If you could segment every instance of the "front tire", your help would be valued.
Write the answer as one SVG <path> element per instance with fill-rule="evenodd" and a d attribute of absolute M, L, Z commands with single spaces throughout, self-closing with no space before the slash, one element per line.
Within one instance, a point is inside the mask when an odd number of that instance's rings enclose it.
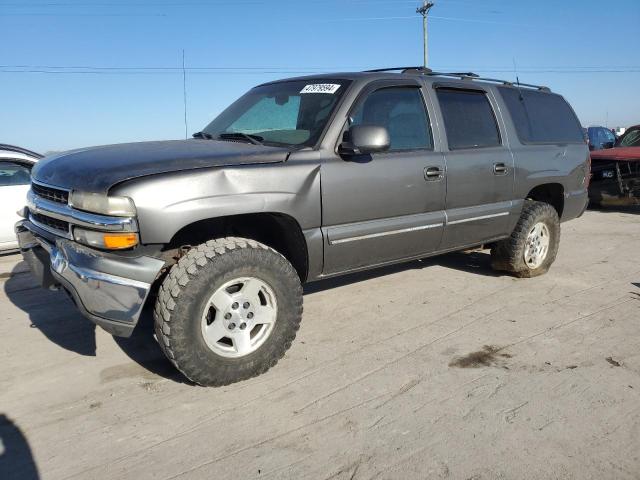
<path fill-rule="evenodd" d="M 204 386 L 221 386 L 247 379 L 263 373 L 276 364 L 292 344 L 300 324 L 302 313 L 302 286 L 295 269 L 281 254 L 263 244 L 249 239 L 228 237 L 208 241 L 192 249 L 174 265 L 160 288 L 154 312 L 156 337 L 164 353 L 189 380 Z"/>
<path fill-rule="evenodd" d="M 555 259 L 559 248 L 560 232 L 560 222 L 556 210 L 550 205 L 546 203 L 526 200 L 519 220 L 510 237 L 495 243 L 491 250 L 492 269 L 509 272 L 517 277 L 526 278 L 538 276 L 546 273 Z"/>

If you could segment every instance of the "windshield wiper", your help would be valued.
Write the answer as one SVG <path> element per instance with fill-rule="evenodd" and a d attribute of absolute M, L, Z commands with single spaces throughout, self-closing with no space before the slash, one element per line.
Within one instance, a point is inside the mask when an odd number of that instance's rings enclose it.
<path fill-rule="evenodd" d="M 201 132 L 197 132 L 192 135 L 193 138 L 207 139 L 209 140 L 213 139 L 213 136 L 210 134 L 206 132 L 200 131 Z"/>
<path fill-rule="evenodd" d="M 256 135 L 247 134 L 240 132 L 233 132 L 231 133 L 223 133 L 218 136 L 218 139 L 227 140 L 236 140 L 241 139 L 246 140 L 255 145 L 263 145 L 262 140 L 263 142 L 264 138 L 260 136 Z"/>

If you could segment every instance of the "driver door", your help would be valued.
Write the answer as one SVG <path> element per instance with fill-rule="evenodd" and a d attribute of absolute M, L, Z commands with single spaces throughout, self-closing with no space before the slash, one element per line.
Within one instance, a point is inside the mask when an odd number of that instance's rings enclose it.
<path fill-rule="evenodd" d="M 390 149 L 386 152 L 342 158 L 338 154 L 321 166 L 323 231 L 325 245 L 324 274 L 333 274 L 420 256 L 435 250 L 440 243 L 445 217 L 444 211 L 446 184 L 444 179 L 445 167 L 443 154 L 435 149 L 426 100 L 421 86 L 416 80 L 374 82 L 365 88 L 351 109 L 345 130 L 351 125 L 374 125 L 386 127 L 390 137 Z"/>

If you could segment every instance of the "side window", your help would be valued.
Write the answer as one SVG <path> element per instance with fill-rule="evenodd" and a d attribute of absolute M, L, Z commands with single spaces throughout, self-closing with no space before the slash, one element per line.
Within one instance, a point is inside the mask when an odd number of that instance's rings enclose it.
<path fill-rule="evenodd" d="M 30 169 L 26 166 L 17 163 L 5 161 L 0 161 L 0 187 L 5 186 L 30 185 Z"/>
<path fill-rule="evenodd" d="M 440 88 L 436 91 L 442 113 L 449 146 L 450 150 L 461 149 L 492 147 L 501 145 L 499 132 L 494 113 L 485 92 Z"/>
<path fill-rule="evenodd" d="M 512 118 L 519 138 L 522 143 L 583 143 L 584 139 L 581 126 L 573 111 L 563 97 L 559 95 L 539 91 L 522 89 L 511 87 L 498 87 Z"/>
<path fill-rule="evenodd" d="M 605 137 L 605 141 L 607 142 L 611 142 L 615 143 L 615 136 L 610 130 L 605 128 L 604 131 Z"/>
<path fill-rule="evenodd" d="M 422 96 L 419 88 L 407 87 L 391 87 L 380 89 L 368 95 L 364 101 L 351 116 L 351 125 L 373 125 L 386 127 L 389 133 L 391 151 L 422 149 L 432 149 L 433 145 L 429 122 Z"/>

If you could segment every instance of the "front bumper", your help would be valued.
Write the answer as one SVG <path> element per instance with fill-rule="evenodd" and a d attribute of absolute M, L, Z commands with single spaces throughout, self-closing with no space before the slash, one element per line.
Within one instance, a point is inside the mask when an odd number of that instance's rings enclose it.
<path fill-rule="evenodd" d="M 22 255 L 43 287 L 47 288 L 61 286 L 68 292 L 83 315 L 113 335 L 128 337 L 133 332 L 152 285 L 164 265 L 163 261 L 150 257 L 127 257 L 94 250 L 67 239 L 55 237 L 27 220 L 18 222 L 15 228 Z"/>
<path fill-rule="evenodd" d="M 640 205 L 640 161 L 609 161 L 594 159 L 592 161 L 592 177 L 589 189 L 589 199 L 592 204 L 602 206 L 625 206 Z"/>

